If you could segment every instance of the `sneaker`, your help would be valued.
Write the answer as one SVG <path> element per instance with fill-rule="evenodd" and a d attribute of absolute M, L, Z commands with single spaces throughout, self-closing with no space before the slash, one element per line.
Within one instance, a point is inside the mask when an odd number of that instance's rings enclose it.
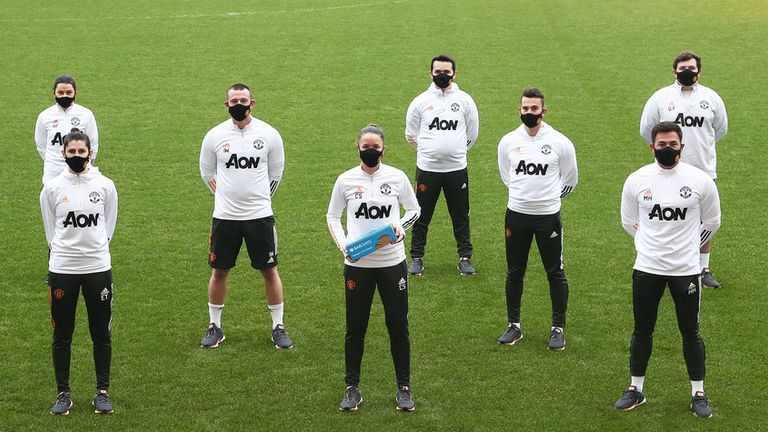
<path fill-rule="evenodd" d="M 401 386 L 398 390 L 396 396 L 396 410 L 401 411 L 410 412 L 415 410 L 415 406 L 413 400 L 412 392 L 409 386 Z"/>
<path fill-rule="evenodd" d="M 548 344 L 547 348 L 552 351 L 561 351 L 565 349 L 565 343 L 566 345 L 564 334 L 562 328 L 558 327 L 554 327 L 551 331 L 551 334 L 548 340 Z"/>
<path fill-rule="evenodd" d="M 417 276 L 421 276 L 423 272 L 425 267 L 424 266 L 423 259 L 421 258 L 413 258 L 410 267 L 408 268 L 408 272 L 410 275 Z"/>
<path fill-rule="evenodd" d="M 701 282 L 703 286 L 710 288 L 714 288 L 716 289 L 721 287 L 720 283 L 714 278 L 710 270 L 707 268 L 702 271 L 701 276 Z"/>
<path fill-rule="evenodd" d="M 222 330 L 212 322 L 208 327 L 204 336 L 201 341 L 200 346 L 204 348 L 217 348 L 221 342 L 225 340 L 225 337 Z"/>
<path fill-rule="evenodd" d="M 712 417 L 713 413 L 711 408 L 709 404 L 709 400 L 703 391 L 697 391 L 692 398 L 690 408 L 694 416 L 704 418 L 708 418 Z"/>
<path fill-rule="evenodd" d="M 114 412 L 107 390 L 102 389 L 97 392 L 92 402 L 93 407 L 96 414 L 110 414 Z"/>
<path fill-rule="evenodd" d="M 359 405 L 363 400 L 363 399 L 359 390 L 357 386 L 347 386 L 345 390 L 344 396 L 339 406 L 339 410 L 344 411 L 356 411 Z"/>
<path fill-rule="evenodd" d="M 282 324 L 278 324 L 272 331 L 272 340 L 275 344 L 275 348 L 280 349 L 289 349 L 293 348 L 293 343 Z"/>
<path fill-rule="evenodd" d="M 469 257 L 461 257 L 458 263 L 457 268 L 462 276 L 469 275 L 475 275 L 475 268 L 471 265 Z"/>
<path fill-rule="evenodd" d="M 520 328 L 510 323 L 507 328 L 503 335 L 498 338 L 498 344 L 513 345 L 524 337 L 520 329 Z"/>
<path fill-rule="evenodd" d="M 58 394 L 56 402 L 50 410 L 50 414 L 54 415 L 58 415 L 65 416 L 69 415 L 69 411 L 73 404 L 71 400 L 71 396 L 70 392 L 60 392 Z"/>
<path fill-rule="evenodd" d="M 620 399 L 616 401 L 615 408 L 624 412 L 630 411 L 636 407 L 645 403 L 646 399 L 643 393 L 637 390 L 636 386 L 630 386 L 623 394 Z"/>

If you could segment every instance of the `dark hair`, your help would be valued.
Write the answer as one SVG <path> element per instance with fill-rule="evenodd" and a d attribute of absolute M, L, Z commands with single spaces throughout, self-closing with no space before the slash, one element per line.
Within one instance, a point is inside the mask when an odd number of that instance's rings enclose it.
<path fill-rule="evenodd" d="M 59 84 L 71 84 L 76 93 L 76 83 L 74 77 L 65 74 L 57 77 L 54 82 L 53 89 L 54 93 Z"/>
<path fill-rule="evenodd" d="M 701 57 L 691 51 L 684 51 L 674 58 L 673 65 L 673 69 L 676 70 L 678 63 L 690 60 L 691 58 L 696 60 L 697 69 L 701 69 Z"/>
<path fill-rule="evenodd" d="M 228 97 L 228 93 L 232 90 L 247 90 L 252 99 L 252 94 L 251 90 L 246 84 L 240 83 L 236 83 L 234 84 L 228 88 L 227 93 Z"/>
<path fill-rule="evenodd" d="M 70 142 L 75 141 L 84 141 L 89 151 L 91 150 L 91 146 L 90 139 L 87 134 L 81 131 L 77 128 L 72 128 L 70 133 L 64 136 L 63 141 L 63 149 L 65 150 Z"/>
<path fill-rule="evenodd" d="M 454 59 L 446 55 L 439 55 L 434 57 L 433 57 L 430 64 L 430 71 L 432 71 L 434 64 L 436 61 L 445 62 L 450 62 L 452 66 L 452 70 L 455 72 L 456 68 Z"/>
<path fill-rule="evenodd" d="M 682 130 L 678 124 L 671 122 L 665 121 L 667 122 L 661 122 L 654 126 L 651 132 L 652 140 L 651 144 L 655 143 L 655 141 L 657 134 L 667 132 L 676 132 L 680 141 L 682 142 Z"/>
<path fill-rule="evenodd" d="M 383 130 L 379 126 L 375 124 L 369 124 L 362 129 L 361 129 L 357 136 L 357 146 L 359 147 L 360 140 L 364 134 L 370 133 L 377 135 L 381 138 L 383 143 L 385 138 Z"/>
<path fill-rule="evenodd" d="M 544 96 L 542 92 L 538 89 L 536 88 L 527 88 L 522 92 L 521 99 L 524 97 L 531 98 L 540 98 L 542 102 L 542 107 L 544 104 Z"/>

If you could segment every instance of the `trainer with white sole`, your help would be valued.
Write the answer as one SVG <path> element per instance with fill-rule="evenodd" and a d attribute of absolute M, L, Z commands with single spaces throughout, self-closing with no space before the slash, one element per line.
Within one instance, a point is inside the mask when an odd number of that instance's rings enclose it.
<path fill-rule="evenodd" d="M 616 404 L 616 408 L 625 411 L 645 402 L 644 389 L 645 376 L 652 350 L 654 332 L 660 301 L 667 286 L 674 303 L 678 327 L 682 337 L 683 353 L 691 385 L 691 408 L 696 416 L 711 417 L 708 399 L 704 393 L 705 363 L 705 348 L 699 328 L 701 291 L 700 280 L 699 246 L 707 242 L 720 226 L 721 217 L 719 195 L 714 182 L 704 171 L 680 161 L 686 139 L 680 126 L 672 122 L 661 122 L 652 129 L 652 143 L 650 147 L 656 161 L 637 170 L 626 179 L 623 187 L 621 203 L 621 222 L 625 230 L 633 237 L 636 254 L 632 277 L 632 294 L 634 325 L 630 351 L 630 386 Z"/>
<path fill-rule="evenodd" d="M 413 404 L 410 386 L 410 344 L 408 320 L 408 276 L 404 246 L 405 230 L 411 227 L 419 217 L 420 209 L 410 182 L 404 172 L 381 162 L 385 147 L 383 131 L 377 125 L 368 125 L 360 131 L 357 137 L 357 150 L 361 164 L 339 175 L 334 185 L 326 217 L 330 232 L 337 247 L 344 257 L 344 264 L 346 324 L 345 347 L 346 391 L 339 408 L 344 411 L 353 411 L 361 401 L 359 386 L 365 336 L 370 316 L 373 297 L 377 288 L 383 304 L 386 325 L 388 330 L 398 392 L 398 409 L 412 410 Z M 356 252 L 367 242 L 371 232 L 376 243 L 364 254 Z M 341 222 L 342 214 L 346 208 L 346 233 Z M 379 229 L 390 232 L 380 237 Z M 405 211 L 401 218 L 401 205 Z"/>

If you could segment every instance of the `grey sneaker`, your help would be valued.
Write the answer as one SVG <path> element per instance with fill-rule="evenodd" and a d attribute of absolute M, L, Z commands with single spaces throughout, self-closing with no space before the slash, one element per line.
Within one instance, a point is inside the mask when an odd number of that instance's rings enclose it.
<path fill-rule="evenodd" d="M 709 404 L 709 400 L 703 391 L 697 391 L 692 398 L 690 408 L 694 416 L 704 418 L 708 418 L 712 417 L 713 413 L 711 408 Z"/>
<path fill-rule="evenodd" d="M 701 272 L 701 282 L 703 286 L 710 288 L 714 288 L 716 289 L 721 287 L 720 283 L 714 278 L 711 272 L 707 267 Z"/>
<path fill-rule="evenodd" d="M 363 400 L 363 399 L 359 390 L 357 386 L 347 386 L 345 390 L 344 396 L 339 406 L 339 410 L 344 411 L 356 411 L 359 405 Z"/>
<path fill-rule="evenodd" d="M 523 335 L 520 328 L 510 323 L 507 328 L 503 335 L 498 338 L 498 344 L 513 345 L 523 338 Z"/>
<path fill-rule="evenodd" d="M 221 342 L 225 340 L 225 336 L 220 328 L 213 323 L 210 323 L 208 327 L 204 336 L 201 341 L 200 346 L 204 348 L 217 348 Z"/>
<path fill-rule="evenodd" d="M 58 415 L 65 416 L 69 415 L 69 411 L 73 404 L 71 400 L 71 396 L 70 392 L 60 392 L 57 396 L 57 400 L 50 410 L 50 414 L 54 415 Z"/>
<path fill-rule="evenodd" d="M 625 390 L 620 399 L 617 400 L 615 404 L 615 408 L 624 412 L 634 409 L 636 407 L 645 403 L 646 399 L 643 393 L 637 390 L 636 386 L 631 386 L 626 390 Z"/>
<path fill-rule="evenodd" d="M 396 396 L 396 410 L 406 412 L 410 412 L 415 410 L 415 406 L 413 400 L 412 392 L 409 386 L 402 386 L 398 388 Z"/>
<path fill-rule="evenodd" d="M 475 275 L 475 268 L 471 265 L 469 257 L 461 257 L 458 262 L 457 268 L 462 276 L 469 275 Z"/>
<path fill-rule="evenodd" d="M 107 390 L 102 389 L 97 392 L 92 402 L 93 407 L 96 414 L 110 414 L 114 412 Z"/>
<path fill-rule="evenodd" d="M 415 276 L 421 276 L 423 272 L 425 267 L 422 258 L 417 257 L 412 259 L 412 263 L 408 269 L 408 274 Z"/>
<path fill-rule="evenodd" d="M 548 340 L 548 349 L 552 351 L 560 351 L 565 349 L 565 339 L 564 334 L 562 328 L 558 327 L 554 327 L 551 331 L 551 334 Z"/>
<path fill-rule="evenodd" d="M 282 324 L 278 324 L 272 331 L 272 340 L 275 344 L 275 348 L 280 349 L 289 349 L 293 348 L 293 343 Z"/>

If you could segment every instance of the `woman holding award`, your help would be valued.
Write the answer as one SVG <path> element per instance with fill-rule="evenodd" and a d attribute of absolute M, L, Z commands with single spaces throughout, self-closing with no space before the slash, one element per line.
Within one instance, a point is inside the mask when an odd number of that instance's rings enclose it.
<path fill-rule="evenodd" d="M 362 129 L 357 136 L 357 149 L 362 163 L 338 176 L 334 186 L 326 217 L 332 237 L 345 258 L 344 270 L 346 306 L 346 330 L 345 343 L 346 391 L 338 409 L 353 412 L 363 400 L 358 387 L 366 332 L 374 293 L 377 287 L 383 304 L 398 387 L 396 395 L 396 409 L 400 411 L 414 411 L 414 406 L 410 385 L 410 346 L 408 324 L 408 279 L 405 250 L 402 242 L 405 230 L 411 227 L 419 217 L 420 208 L 409 180 L 401 170 L 381 163 L 384 147 L 384 133 L 378 126 L 371 124 Z M 342 227 L 341 214 L 347 208 L 347 233 Z M 406 211 L 400 218 L 400 206 Z M 370 243 L 376 246 L 366 248 Z"/>

